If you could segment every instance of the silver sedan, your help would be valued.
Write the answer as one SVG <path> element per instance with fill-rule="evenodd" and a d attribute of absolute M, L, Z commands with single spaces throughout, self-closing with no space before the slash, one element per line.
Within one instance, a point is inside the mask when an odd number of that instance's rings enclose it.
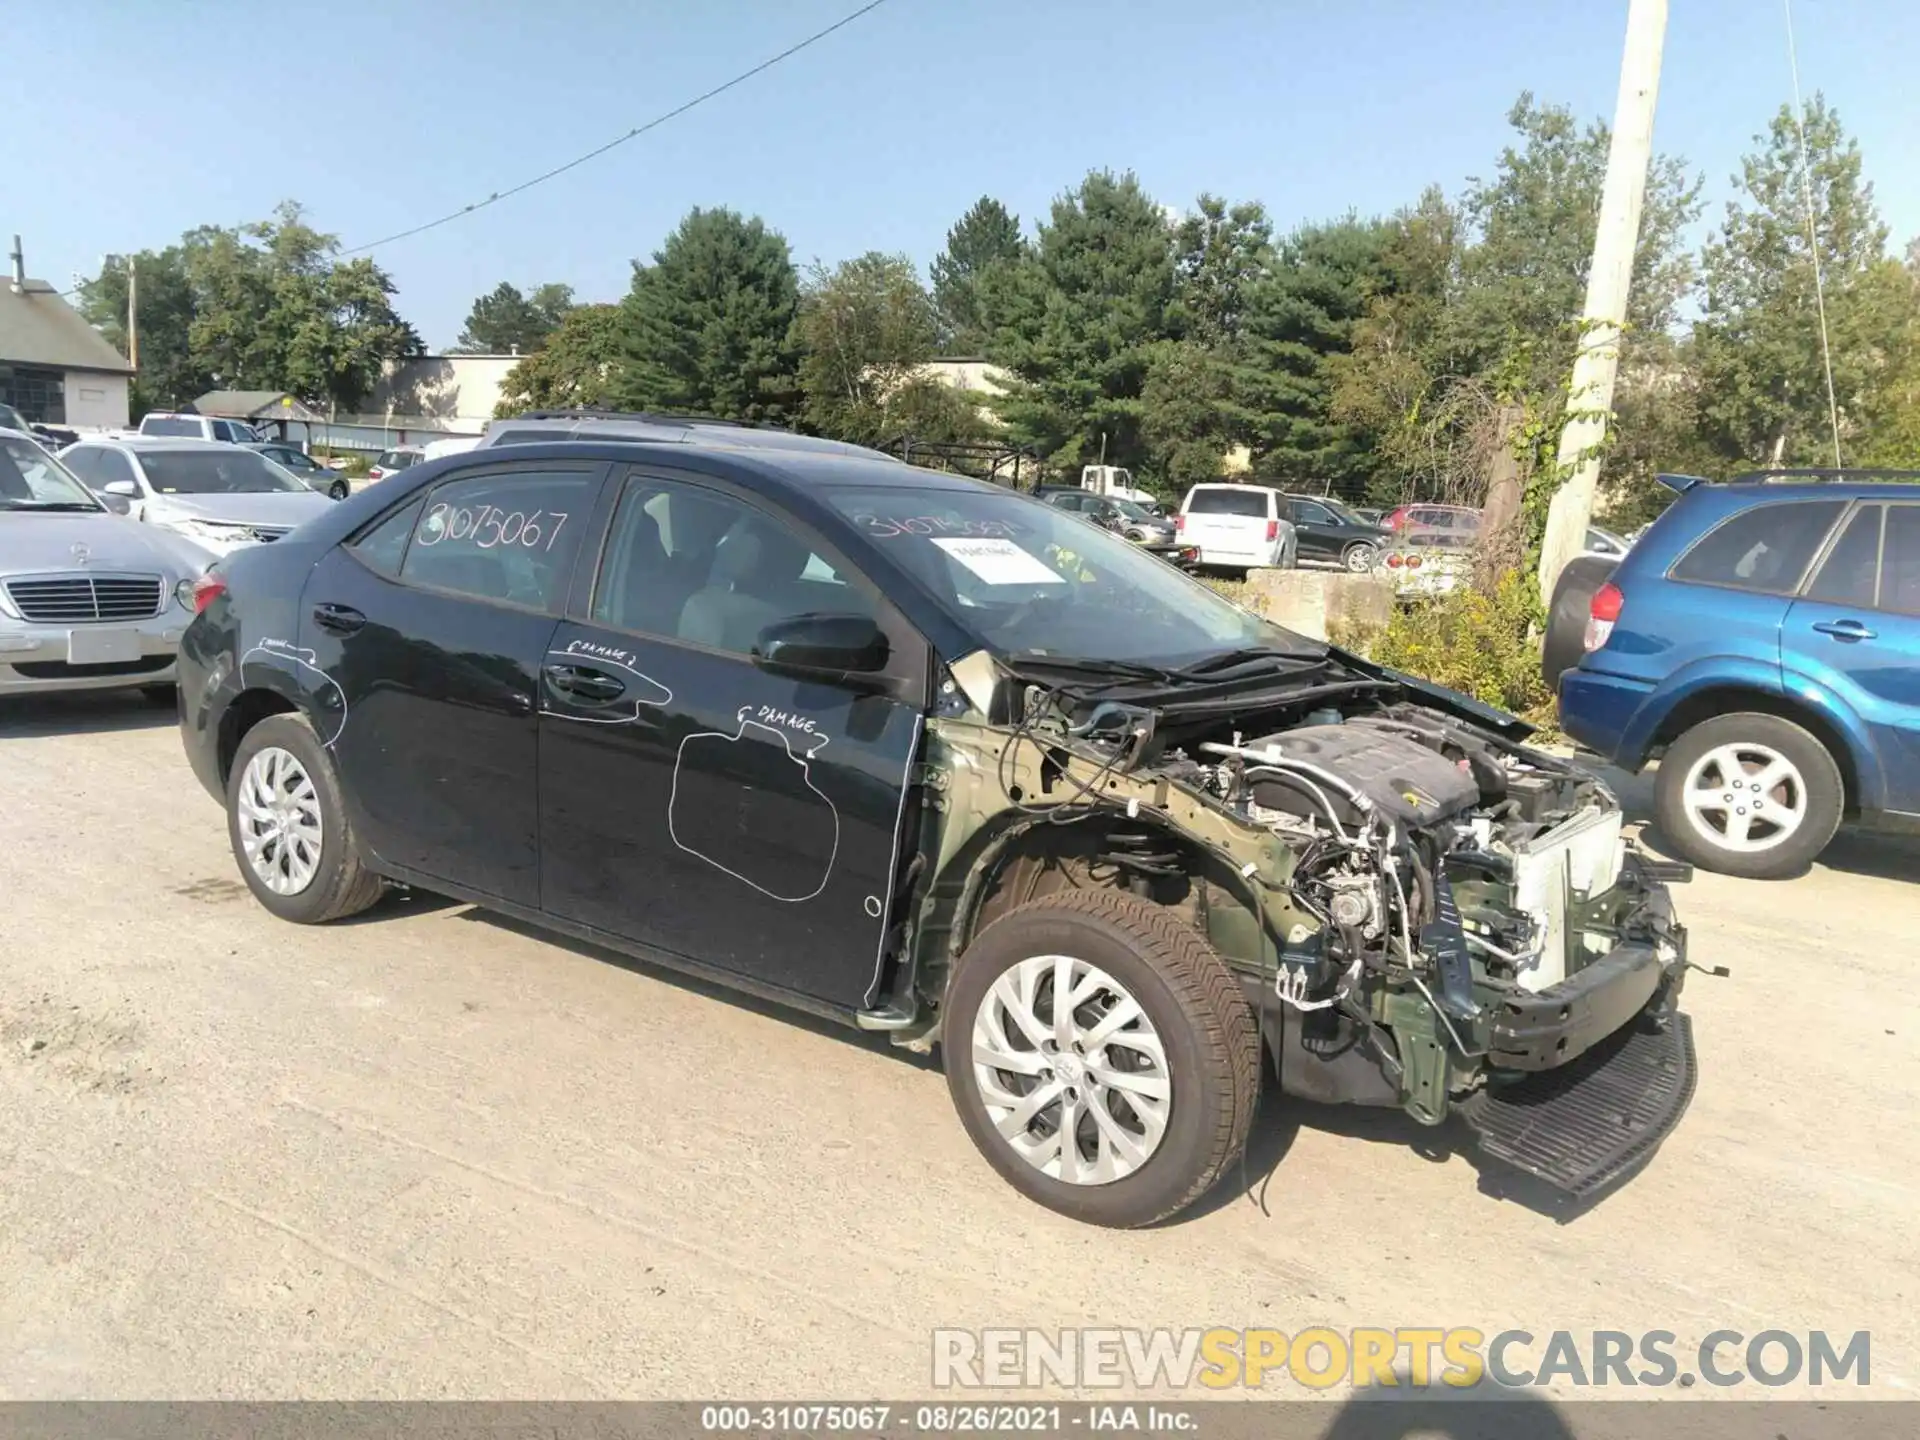
<path fill-rule="evenodd" d="M 175 533 L 113 513 L 49 452 L 22 432 L 0 429 L 0 696 L 37 691 L 142 687 L 158 698 L 171 699 L 179 641 L 193 614 L 193 584 L 214 564 L 214 553 Z"/>

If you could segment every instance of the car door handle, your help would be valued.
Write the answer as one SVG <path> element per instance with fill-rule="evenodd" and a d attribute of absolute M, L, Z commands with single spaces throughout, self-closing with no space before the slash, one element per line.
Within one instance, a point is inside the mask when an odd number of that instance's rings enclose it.
<path fill-rule="evenodd" d="M 312 617 L 317 626 L 328 633 L 345 636 L 359 631 L 366 623 L 365 615 L 353 607 L 330 603 L 320 603 L 313 608 Z"/>
<path fill-rule="evenodd" d="M 606 704 L 620 699 L 626 692 L 625 682 L 602 671 L 573 665 L 553 664 L 544 667 L 543 672 L 552 688 L 570 700 L 587 704 Z"/>
<path fill-rule="evenodd" d="M 1814 631 L 1845 641 L 1869 640 L 1876 638 L 1876 632 L 1856 620 L 1847 620 L 1815 623 L 1812 627 Z"/>

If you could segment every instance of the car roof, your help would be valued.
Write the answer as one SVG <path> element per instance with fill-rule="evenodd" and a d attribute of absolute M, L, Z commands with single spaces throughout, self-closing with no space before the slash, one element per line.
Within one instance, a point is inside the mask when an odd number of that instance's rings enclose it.
<path fill-rule="evenodd" d="M 481 447 L 430 462 L 436 474 L 454 475 L 482 466 L 518 461 L 581 459 L 633 463 L 649 461 L 681 468 L 697 467 L 721 471 L 754 481 L 753 487 L 812 494 L 825 490 L 874 488 L 989 493 L 1031 499 L 1012 488 L 950 472 L 923 469 L 877 452 L 849 445 L 844 453 L 823 453 L 805 450 L 704 444 L 692 447 L 674 440 L 634 440 L 595 436 L 518 444 L 508 447 Z"/>
<path fill-rule="evenodd" d="M 194 437 L 178 436 L 131 436 L 112 441 L 80 443 L 106 443 L 137 452 L 196 451 L 226 453 L 246 446 Z"/>
<path fill-rule="evenodd" d="M 846 442 L 799 434 L 776 426 L 698 416 L 586 410 L 534 411 L 491 422 L 480 448 L 494 448 L 500 435 L 518 431 L 553 431 L 557 438 L 583 440 L 601 437 L 756 450 L 762 449 L 882 457 L 884 452 Z"/>

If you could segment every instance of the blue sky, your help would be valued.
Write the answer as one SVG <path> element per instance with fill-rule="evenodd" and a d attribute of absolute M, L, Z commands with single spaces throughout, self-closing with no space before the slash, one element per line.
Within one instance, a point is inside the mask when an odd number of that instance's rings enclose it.
<path fill-rule="evenodd" d="M 1132 168 L 1161 201 L 1182 205 L 1202 190 L 1265 201 L 1278 224 L 1390 208 L 1489 169 L 1506 137 L 1503 115 L 1522 88 L 1595 117 L 1612 112 L 1627 0 L 890 0 L 877 11 L 755 80 L 558 180 L 448 226 L 374 252 L 398 283 L 400 308 L 435 349 L 453 341 L 471 299 L 499 282 L 570 282 L 582 299 L 613 299 L 689 206 L 725 204 L 761 216 L 787 236 L 800 263 L 882 249 L 930 260 L 954 219 L 981 193 L 996 194 L 1029 223 L 1091 167 Z M 299 198 L 320 227 L 358 245 L 485 197 L 614 136 L 735 74 L 855 8 L 858 0 L 385 0 L 339 0 L 305 10 L 229 0 L 73 0 L 56 26 L 9 62 L 0 231 L 23 234 L 30 272 L 64 287 L 108 252 L 162 246 L 195 224 L 263 218 L 282 197 Z M 1897 243 L 1920 231 L 1920 5 L 1913 0 L 1796 0 L 1802 88 L 1824 90 L 1857 138 Z M 1656 141 L 1704 171 L 1715 217 L 1741 152 L 1791 90 L 1781 0 L 1673 0 Z"/>

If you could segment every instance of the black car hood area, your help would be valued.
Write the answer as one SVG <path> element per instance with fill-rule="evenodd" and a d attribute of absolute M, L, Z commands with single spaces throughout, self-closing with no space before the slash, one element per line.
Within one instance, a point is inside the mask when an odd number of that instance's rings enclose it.
<path fill-rule="evenodd" d="M 1363 658 L 1332 644 L 1303 641 L 1295 644 L 1230 651 L 1178 669 L 1131 662 L 1021 654 L 1002 657 L 1002 663 L 1017 677 L 1088 705 L 1107 703 L 1153 711 L 1162 723 L 1176 726 L 1215 723 L 1227 718 L 1255 718 L 1324 705 L 1410 701 L 1489 731 L 1512 743 L 1524 743 L 1534 732 L 1534 727 L 1512 715 L 1453 690 Z"/>

